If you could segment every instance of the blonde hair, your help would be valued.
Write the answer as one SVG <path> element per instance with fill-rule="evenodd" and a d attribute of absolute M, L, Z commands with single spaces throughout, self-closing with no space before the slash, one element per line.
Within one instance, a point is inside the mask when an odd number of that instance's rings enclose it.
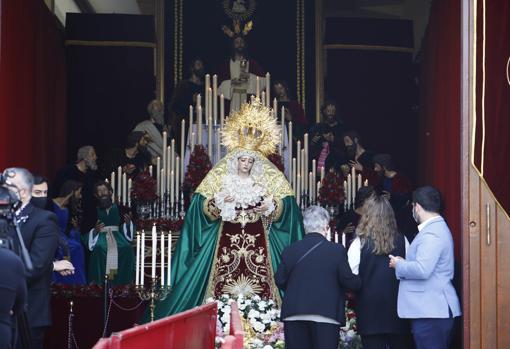
<path fill-rule="evenodd" d="M 362 216 L 356 230 L 357 235 L 360 239 L 363 247 L 368 241 L 373 247 L 372 252 L 377 255 L 389 254 L 395 247 L 395 238 L 397 231 L 397 226 L 393 210 L 388 200 L 381 196 L 375 195 L 371 195 L 364 203 L 362 207 Z"/>

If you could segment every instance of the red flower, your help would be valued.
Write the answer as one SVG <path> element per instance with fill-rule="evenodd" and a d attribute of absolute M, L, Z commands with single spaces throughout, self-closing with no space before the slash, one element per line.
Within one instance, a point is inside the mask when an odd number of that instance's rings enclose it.
<path fill-rule="evenodd" d="M 133 186 L 131 192 L 131 196 L 132 200 L 138 203 L 150 203 L 154 202 L 157 198 L 156 189 L 156 180 L 146 171 L 141 173 L 135 178 L 133 182 Z"/>
<path fill-rule="evenodd" d="M 268 155 L 268 160 L 272 163 L 282 172 L 284 172 L 284 168 L 282 156 L 279 154 L 275 153 Z"/>
<path fill-rule="evenodd" d="M 319 203 L 323 206 L 339 206 L 343 203 L 344 199 L 344 195 L 343 184 L 340 177 L 337 173 L 333 172 L 328 172 L 322 181 L 318 199 Z"/>
<path fill-rule="evenodd" d="M 171 231 L 176 232 L 181 230 L 184 222 L 182 219 L 179 219 L 174 221 L 163 218 L 156 219 L 139 220 L 136 225 L 141 229 L 148 230 L 152 229 L 153 224 L 156 224 L 157 228 L 161 231 Z"/>
<path fill-rule="evenodd" d="M 188 165 L 183 186 L 185 190 L 189 192 L 193 192 L 200 184 L 207 174 L 212 168 L 212 165 L 208 155 L 205 149 L 202 145 L 196 145 L 190 157 L 189 165 Z"/>

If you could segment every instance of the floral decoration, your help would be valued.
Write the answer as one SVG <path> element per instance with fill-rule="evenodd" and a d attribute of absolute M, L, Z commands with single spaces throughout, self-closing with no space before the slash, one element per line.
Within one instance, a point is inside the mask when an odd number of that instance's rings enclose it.
<path fill-rule="evenodd" d="M 152 177 L 148 171 L 144 171 L 137 176 L 133 181 L 133 185 L 131 191 L 131 197 L 134 202 L 139 203 L 151 203 L 155 201 L 158 197 L 156 193 L 156 180 Z"/>
<path fill-rule="evenodd" d="M 272 153 L 274 154 L 271 154 L 267 157 L 269 161 L 273 163 L 283 174 L 284 171 L 284 167 L 283 160 L 281 155 L 276 153 Z"/>
<path fill-rule="evenodd" d="M 340 176 L 336 172 L 329 171 L 325 176 L 321 183 L 318 200 L 321 206 L 339 206 L 343 203 L 344 199 L 344 195 L 343 184 Z"/>

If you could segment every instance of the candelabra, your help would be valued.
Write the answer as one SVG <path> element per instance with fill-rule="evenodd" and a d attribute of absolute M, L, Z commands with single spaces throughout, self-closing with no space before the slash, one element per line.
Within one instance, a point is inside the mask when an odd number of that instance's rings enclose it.
<path fill-rule="evenodd" d="M 151 322 L 155 321 L 154 320 L 154 314 L 156 302 L 163 300 L 167 297 L 171 290 L 171 286 L 167 285 L 160 285 L 159 280 L 161 279 L 158 277 L 151 277 L 150 284 L 147 288 L 145 285 L 137 285 L 136 288 L 137 293 L 140 299 L 144 301 L 149 301 L 150 317 Z"/>

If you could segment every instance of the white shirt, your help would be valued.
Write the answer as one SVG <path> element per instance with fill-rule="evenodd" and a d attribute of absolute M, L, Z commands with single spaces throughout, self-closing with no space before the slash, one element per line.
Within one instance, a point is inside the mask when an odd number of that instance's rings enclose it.
<path fill-rule="evenodd" d="M 361 253 L 361 242 L 359 237 L 356 237 L 352 242 L 350 246 L 347 255 L 348 253 L 348 260 L 351 270 L 353 274 L 358 275 L 359 273 L 359 269 Z M 405 236 L 405 247 L 406 255 L 409 246 L 409 242 Z"/>

